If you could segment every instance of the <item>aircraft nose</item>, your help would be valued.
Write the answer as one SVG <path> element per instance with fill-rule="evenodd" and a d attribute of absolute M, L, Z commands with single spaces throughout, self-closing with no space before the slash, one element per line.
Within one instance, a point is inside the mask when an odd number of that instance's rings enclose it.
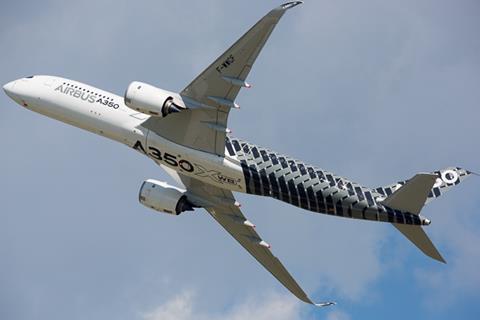
<path fill-rule="evenodd" d="M 12 97 L 14 93 L 13 91 L 16 83 L 16 81 L 11 81 L 3 86 L 3 89 L 8 96 L 12 98 L 14 97 Z"/>

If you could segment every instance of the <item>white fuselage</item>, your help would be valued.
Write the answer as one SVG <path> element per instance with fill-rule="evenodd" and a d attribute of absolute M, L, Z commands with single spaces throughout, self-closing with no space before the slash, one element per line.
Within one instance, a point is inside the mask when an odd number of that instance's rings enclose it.
<path fill-rule="evenodd" d="M 96 88 L 79 82 L 58 77 L 48 76 L 36 76 L 29 78 L 22 78 L 9 83 L 3 87 L 8 95 L 19 104 L 26 108 L 36 112 L 122 143 L 146 155 L 164 168 L 166 167 L 209 184 L 241 193 L 246 191 L 244 176 L 239 163 L 235 158 L 227 155 L 224 157 L 192 149 L 172 142 L 160 136 L 141 125 L 151 116 L 130 109 L 125 105 L 123 97 Z"/>
<path fill-rule="evenodd" d="M 151 116 L 131 109 L 125 105 L 122 97 L 110 93 L 82 83 L 62 78 L 49 76 L 34 76 L 13 81 L 3 86 L 6 93 L 19 104 L 31 110 L 122 143 L 148 156 L 175 178 L 175 172 L 201 181 L 207 184 L 233 191 L 272 197 L 310 211 L 351 218 L 419 225 L 423 223 L 419 216 L 408 212 L 394 211 L 377 204 L 376 199 L 385 195 L 323 170 L 286 156 L 281 155 L 231 137 L 227 137 L 224 155 L 220 156 L 186 147 L 173 142 L 148 129 L 144 124 Z"/>

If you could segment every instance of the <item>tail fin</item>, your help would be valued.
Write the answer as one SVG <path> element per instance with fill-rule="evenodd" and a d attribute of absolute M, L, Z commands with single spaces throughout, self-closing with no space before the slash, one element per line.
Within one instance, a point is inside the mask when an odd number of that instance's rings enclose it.
<path fill-rule="evenodd" d="M 467 170 L 457 167 L 449 167 L 442 170 L 436 171 L 431 174 L 438 176 L 430 191 L 424 204 L 428 203 L 432 200 L 439 197 L 447 191 L 452 187 L 458 184 L 463 181 L 469 176 L 474 173 Z M 381 194 L 385 196 L 389 196 L 390 195 L 408 182 L 410 180 L 404 180 L 388 186 L 383 187 L 379 187 L 374 190 Z"/>
<path fill-rule="evenodd" d="M 405 211 L 413 214 L 418 215 L 425 204 L 438 197 L 444 193 L 453 186 L 458 184 L 473 173 L 457 167 L 450 167 L 445 169 L 428 174 L 422 173 L 415 176 L 409 180 L 401 181 L 394 185 L 374 189 L 381 194 L 387 197 L 379 203 L 395 210 Z M 428 256 L 440 262 L 447 263 L 435 247 L 421 226 L 393 223 L 394 226 L 408 239 L 424 253 Z M 431 222 L 427 219 L 421 219 L 423 224 L 427 225 Z"/>

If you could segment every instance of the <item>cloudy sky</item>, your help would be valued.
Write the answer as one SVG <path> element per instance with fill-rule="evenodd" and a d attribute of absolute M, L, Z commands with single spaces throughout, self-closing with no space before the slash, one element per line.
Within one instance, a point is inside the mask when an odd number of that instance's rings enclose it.
<path fill-rule="evenodd" d="M 445 266 L 427 258 L 387 224 L 342 219 L 311 213 L 273 200 L 238 194 L 245 213 L 256 225 L 259 232 L 314 300 L 337 300 L 338 306 L 319 310 L 296 300 L 203 211 L 173 217 L 153 212 L 137 203 L 138 188 L 145 178 L 170 179 L 152 161 L 119 144 L 22 109 L 1 92 L 0 97 L 0 135 L 2 139 L 0 187 L 0 319 L 243 319 L 317 319 L 338 320 L 384 318 L 397 319 L 478 319 L 480 315 L 480 258 L 479 177 L 470 179 L 424 209 L 423 214 L 433 221 L 427 231 L 448 262 Z M 480 113 L 480 3 L 476 0 L 447 1 L 311 0 L 285 15 L 261 54 L 248 80 L 255 86 L 240 93 L 238 100 L 243 109 L 231 113 L 230 126 L 238 137 L 296 157 L 372 187 L 388 184 L 423 171 L 431 171 L 453 165 L 480 171 L 479 125 Z M 132 80 L 139 80 L 172 90 L 180 90 L 263 15 L 282 1 L 98 1 L 10 1 L 2 3 L 0 14 L 0 83 L 32 74 L 58 75 L 85 82 L 121 95 Z"/>

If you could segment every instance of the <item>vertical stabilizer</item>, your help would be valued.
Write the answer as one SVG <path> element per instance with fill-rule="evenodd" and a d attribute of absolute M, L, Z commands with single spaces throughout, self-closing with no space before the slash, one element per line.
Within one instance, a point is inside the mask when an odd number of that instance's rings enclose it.
<path fill-rule="evenodd" d="M 475 173 L 468 170 L 457 167 L 449 167 L 444 169 L 435 171 L 431 174 L 437 175 L 437 178 L 427 197 L 426 204 L 435 199 L 439 197 L 453 187 L 463 182 L 466 178 Z M 385 196 L 389 195 L 396 191 L 408 182 L 410 180 L 403 180 L 391 185 L 382 187 L 375 188 L 375 191 Z"/>

